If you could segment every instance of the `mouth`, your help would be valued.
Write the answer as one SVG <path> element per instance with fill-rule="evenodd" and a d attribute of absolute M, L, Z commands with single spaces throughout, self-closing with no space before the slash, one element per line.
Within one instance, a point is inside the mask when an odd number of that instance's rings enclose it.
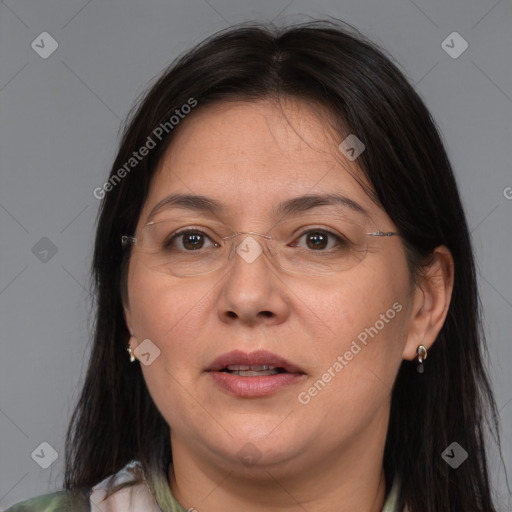
<path fill-rule="evenodd" d="M 259 351 L 248 354 L 240 351 L 233 351 L 217 358 L 206 370 L 220 388 L 231 395 L 246 398 L 259 398 L 273 394 L 280 390 L 303 381 L 306 375 L 301 369 L 281 357 L 266 351 Z"/>
<path fill-rule="evenodd" d="M 302 370 L 285 359 L 277 355 L 267 351 L 258 351 L 251 353 L 247 353 L 237 350 L 222 355 L 213 361 L 206 371 L 213 372 L 223 372 L 245 377 L 276 375 L 281 373 L 304 374 Z"/>

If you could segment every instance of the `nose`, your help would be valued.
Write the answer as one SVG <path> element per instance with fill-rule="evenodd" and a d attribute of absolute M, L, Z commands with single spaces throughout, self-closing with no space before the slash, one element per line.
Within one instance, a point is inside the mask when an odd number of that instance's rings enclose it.
<path fill-rule="evenodd" d="M 258 323 L 273 324 L 278 324 L 285 321 L 289 313 L 289 306 L 286 286 L 269 260 L 265 242 L 257 233 L 244 233 L 243 236 L 238 237 L 231 248 L 229 268 L 223 280 L 218 302 L 218 316 L 224 322 L 240 322 L 250 326 Z"/>

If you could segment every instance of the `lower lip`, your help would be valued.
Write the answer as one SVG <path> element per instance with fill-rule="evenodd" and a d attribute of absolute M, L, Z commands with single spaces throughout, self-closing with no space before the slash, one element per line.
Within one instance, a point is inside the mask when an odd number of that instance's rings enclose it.
<path fill-rule="evenodd" d="M 260 397 L 269 395 L 281 389 L 301 381 L 305 376 L 304 374 L 286 373 L 282 373 L 274 375 L 245 377 L 218 371 L 211 371 L 210 374 L 218 385 L 224 389 L 237 396 L 246 397 Z"/>

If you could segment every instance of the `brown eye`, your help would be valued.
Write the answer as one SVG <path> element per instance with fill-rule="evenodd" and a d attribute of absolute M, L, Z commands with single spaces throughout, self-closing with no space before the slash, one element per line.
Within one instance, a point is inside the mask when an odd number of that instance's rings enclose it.
<path fill-rule="evenodd" d="M 205 244 L 211 239 L 204 233 L 196 230 L 195 231 L 189 230 L 187 231 L 183 231 L 176 233 L 167 240 L 163 245 L 164 249 L 171 251 L 174 250 L 178 250 L 188 252 L 211 247 Z M 218 245 L 213 242 L 211 246 L 216 247 Z"/>
<path fill-rule="evenodd" d="M 325 248 L 328 242 L 328 234 L 321 232 L 310 232 L 306 234 L 306 240 L 307 246 L 311 249 L 316 250 Z"/>
<path fill-rule="evenodd" d="M 295 242 L 293 246 L 301 246 L 311 251 L 316 251 L 323 252 L 330 249 L 339 250 L 345 250 L 349 247 L 349 242 L 343 238 L 329 231 L 323 230 L 311 230 L 302 234 L 299 238 L 297 242 Z M 299 243 L 300 239 L 305 239 L 305 243 Z"/>
<path fill-rule="evenodd" d="M 204 243 L 204 238 L 202 234 L 196 233 L 189 233 L 182 235 L 183 245 L 186 249 L 191 250 L 201 249 Z"/>

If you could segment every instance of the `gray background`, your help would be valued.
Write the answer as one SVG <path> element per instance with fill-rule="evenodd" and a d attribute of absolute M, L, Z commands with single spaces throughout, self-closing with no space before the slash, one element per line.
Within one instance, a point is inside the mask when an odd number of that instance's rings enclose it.
<path fill-rule="evenodd" d="M 144 86 L 179 54 L 212 33 L 242 20 L 306 21 L 308 17 L 334 16 L 353 24 L 394 56 L 428 105 L 443 134 L 457 176 L 475 244 L 489 346 L 489 361 L 502 421 L 504 465 L 512 469 L 512 347 L 510 336 L 512 309 L 511 236 L 512 202 L 511 143 L 512 97 L 512 6 L 509 0 L 351 0 L 341 1 L 267 0 L 122 1 L 76 0 L 1 0 L 0 5 L 0 160 L 2 171 L 0 193 L 1 253 L 0 295 L 2 347 L 0 354 L 0 510 L 25 498 L 59 489 L 62 481 L 64 433 L 83 378 L 90 347 L 90 299 L 87 289 L 95 220 L 99 204 L 91 192 L 104 183 L 115 154 L 120 123 Z M 491 449 L 494 485 L 503 510 L 512 510 L 512 501 L 505 486 L 503 465 L 496 459 L 496 449 Z M 40 467 L 30 455 L 44 442 L 49 443 L 60 456 L 47 470 Z M 48 31 L 60 46 L 45 60 L 30 45 L 44 31 Z M 470 44 L 458 58 L 452 58 L 440 44 L 455 30 Z M 48 244 L 47 237 L 57 248 L 56 254 L 41 252 Z"/>

